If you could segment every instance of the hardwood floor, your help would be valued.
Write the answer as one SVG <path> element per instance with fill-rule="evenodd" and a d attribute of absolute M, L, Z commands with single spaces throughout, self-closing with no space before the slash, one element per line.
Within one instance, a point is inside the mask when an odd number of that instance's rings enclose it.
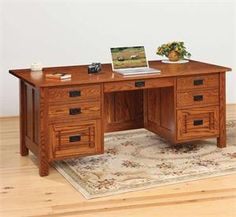
<path fill-rule="evenodd" d="M 236 216 L 236 174 L 225 176 L 161 187 L 130 193 L 123 194 L 111 197 L 89 200 L 84 199 L 82 195 L 78 192 L 57 172 L 52 168 L 50 168 L 50 175 L 42 178 L 38 174 L 37 161 L 31 153 L 28 157 L 21 157 L 19 154 L 19 130 L 17 117 L 0 119 L 0 199 L 0 217 L 25 216 L 38 217 L 55 216 L 60 217 L 64 216 L 107 217 L 125 216 L 134 217 L 144 216 L 179 217 L 204 217 L 231 217 Z M 236 119 L 236 105 L 231 105 L 227 107 L 227 119 Z"/>

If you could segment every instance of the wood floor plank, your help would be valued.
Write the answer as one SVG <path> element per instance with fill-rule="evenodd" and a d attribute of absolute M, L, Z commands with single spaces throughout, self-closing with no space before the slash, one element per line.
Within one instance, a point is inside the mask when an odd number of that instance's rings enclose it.
<path fill-rule="evenodd" d="M 99 215 L 99 213 L 109 212 L 116 211 L 121 211 L 134 209 L 138 209 L 154 207 L 167 206 L 183 204 L 196 203 L 201 203 L 211 201 L 223 200 L 232 199 L 236 199 L 236 195 L 232 195 L 228 196 L 224 196 L 214 197 L 202 198 L 186 200 L 175 200 L 168 202 L 169 201 L 159 202 L 145 203 L 129 205 L 117 206 L 107 208 L 107 207 L 100 208 L 96 209 L 88 209 L 75 211 L 65 212 L 50 214 L 51 217 L 58 217 L 73 216 L 77 215 L 81 216 L 81 215 L 93 213 Z M 48 216 L 48 214 L 46 215 L 34 215 L 34 217 L 44 217 Z"/>

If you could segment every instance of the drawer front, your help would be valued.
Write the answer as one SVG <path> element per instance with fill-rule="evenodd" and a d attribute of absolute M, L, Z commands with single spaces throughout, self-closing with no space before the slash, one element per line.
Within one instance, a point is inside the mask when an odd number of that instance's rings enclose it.
<path fill-rule="evenodd" d="M 213 90 L 204 91 L 198 90 L 182 92 L 178 92 L 177 95 L 177 106 L 178 108 L 187 107 L 197 107 L 203 105 L 218 105 L 219 103 L 219 93 L 218 89 L 211 89 Z"/>
<path fill-rule="evenodd" d="M 184 140 L 201 138 L 214 136 L 218 135 L 219 131 L 219 109 L 216 105 L 216 107 L 209 107 L 184 110 L 178 110 L 177 113 L 177 140 Z"/>
<path fill-rule="evenodd" d="M 114 92 L 119 91 L 134 90 L 150 88 L 155 88 L 173 86 L 174 84 L 174 79 L 172 78 L 161 78 L 159 79 L 140 79 L 129 81 L 110 82 L 104 84 L 104 92 Z"/>
<path fill-rule="evenodd" d="M 205 88 L 218 87 L 219 85 L 219 76 L 218 74 L 214 74 L 212 75 L 192 76 L 190 76 L 179 78 L 177 80 L 177 90 L 195 89 L 201 88 L 199 89 Z"/>
<path fill-rule="evenodd" d="M 71 101 L 75 100 L 77 101 L 81 100 L 94 99 L 99 100 L 101 95 L 101 90 L 100 85 L 88 85 L 84 86 L 80 86 L 62 87 L 57 87 L 49 88 L 49 93 L 48 91 L 49 97 L 49 102 Z"/>
<path fill-rule="evenodd" d="M 101 105 L 99 101 L 98 102 L 94 101 L 96 102 L 87 102 L 73 103 L 67 104 L 69 103 L 63 104 L 49 105 L 48 113 L 50 120 L 54 120 L 58 121 L 63 120 L 75 119 L 76 118 L 83 119 L 100 118 L 101 116 L 101 108 L 100 110 Z"/>
<path fill-rule="evenodd" d="M 51 160 L 54 159 L 64 158 L 73 156 L 94 154 L 102 152 L 101 139 L 101 120 L 93 120 L 95 121 L 81 122 L 79 124 L 56 124 L 50 125 L 50 155 Z"/>

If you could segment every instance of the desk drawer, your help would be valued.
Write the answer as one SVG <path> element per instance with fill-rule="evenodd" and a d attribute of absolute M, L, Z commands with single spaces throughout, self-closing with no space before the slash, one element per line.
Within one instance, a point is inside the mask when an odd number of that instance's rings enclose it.
<path fill-rule="evenodd" d="M 64 158 L 79 155 L 88 155 L 92 154 L 101 153 L 102 149 L 101 142 L 101 120 L 93 120 L 95 121 L 80 122 L 77 124 L 73 123 L 63 124 L 54 124 L 49 126 L 50 132 L 50 159 Z"/>
<path fill-rule="evenodd" d="M 198 90 L 182 92 L 178 92 L 177 95 L 177 106 L 178 108 L 187 107 L 195 107 L 203 105 L 218 105 L 219 103 L 219 93 L 218 89 L 212 89 L 210 90 L 204 91 Z"/>
<path fill-rule="evenodd" d="M 100 118 L 101 114 L 101 106 L 100 101 L 97 101 L 93 102 L 87 102 L 73 103 L 67 104 L 69 103 L 63 104 L 50 105 L 49 108 L 48 112 L 50 120 L 54 120 L 58 121 L 63 120 L 68 120 L 78 118 L 83 119 Z"/>
<path fill-rule="evenodd" d="M 177 89 L 178 91 L 190 89 L 199 89 L 205 88 L 218 87 L 219 85 L 219 75 L 217 74 L 212 74 L 214 75 L 210 75 L 192 76 L 188 76 L 180 78 L 177 79 Z"/>
<path fill-rule="evenodd" d="M 75 100 L 77 101 L 90 99 L 94 99 L 99 100 L 101 95 L 101 90 L 100 85 L 80 85 L 78 86 L 74 85 L 76 86 L 64 87 L 57 87 L 49 88 L 49 93 L 48 91 L 49 97 L 49 102 L 66 101 L 71 101 Z"/>
<path fill-rule="evenodd" d="M 201 139 L 205 137 L 207 137 L 216 136 L 219 132 L 219 108 L 217 106 L 213 107 L 197 108 L 193 109 L 179 110 L 177 112 L 177 140 Z"/>
<path fill-rule="evenodd" d="M 104 84 L 104 92 L 114 92 L 119 91 L 134 90 L 150 88 L 155 88 L 164 87 L 173 86 L 174 84 L 173 78 L 162 78 L 158 79 L 139 79 L 128 81 L 111 82 L 107 83 Z"/>

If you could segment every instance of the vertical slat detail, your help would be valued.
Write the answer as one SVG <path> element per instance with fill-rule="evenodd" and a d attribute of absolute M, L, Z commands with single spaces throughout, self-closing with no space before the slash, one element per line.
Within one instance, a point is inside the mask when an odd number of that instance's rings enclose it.
<path fill-rule="evenodd" d="M 46 120 L 47 118 L 47 103 L 46 99 L 47 99 L 46 93 L 46 89 L 45 88 L 41 88 L 40 95 L 40 136 L 39 153 L 39 157 L 38 155 L 39 161 L 39 172 L 40 176 L 47 176 L 49 173 L 48 154 L 48 145 L 47 141 L 49 141 L 47 138 L 47 130 L 48 128 Z"/>
<path fill-rule="evenodd" d="M 39 116 L 40 118 L 39 111 L 39 106 L 40 108 L 39 102 L 40 98 L 39 100 L 39 91 L 38 89 L 34 89 L 34 103 L 33 101 L 34 105 L 34 141 L 37 146 L 39 143 Z"/>
<path fill-rule="evenodd" d="M 217 146 L 220 148 L 226 147 L 226 98 L 225 81 L 225 71 L 224 73 L 220 73 L 219 80 L 219 98 L 220 102 L 219 115 L 219 124 L 220 134 L 218 138 L 217 139 Z"/>
<path fill-rule="evenodd" d="M 32 102 L 32 141 L 35 142 L 35 129 L 36 131 L 35 126 L 35 121 L 36 123 L 35 118 L 35 91 L 33 87 L 31 92 Z"/>
<path fill-rule="evenodd" d="M 32 140 L 33 140 L 33 104 L 32 91 L 32 87 L 30 85 L 26 85 L 27 92 L 26 90 L 27 96 L 27 131 L 26 133 L 29 139 Z"/>
<path fill-rule="evenodd" d="M 26 87 L 25 83 L 21 80 L 20 79 L 19 85 L 19 89 L 20 103 L 19 108 L 20 106 L 20 152 L 22 156 L 24 156 L 28 155 L 29 151 L 27 147 L 26 148 L 26 143 L 25 139 L 26 135 L 26 128 L 27 120 L 26 110 L 27 106 L 26 93 Z"/>

